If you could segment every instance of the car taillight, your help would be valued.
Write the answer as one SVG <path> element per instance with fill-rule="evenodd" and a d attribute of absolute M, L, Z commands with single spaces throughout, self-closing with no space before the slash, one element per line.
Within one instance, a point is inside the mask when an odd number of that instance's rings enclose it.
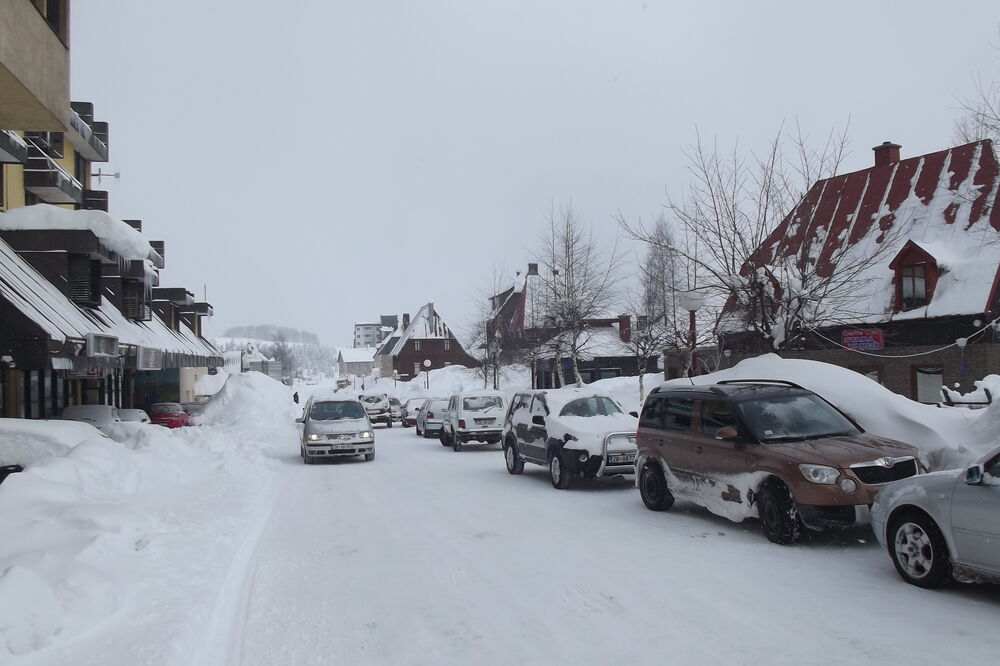
<path fill-rule="evenodd" d="M 459 428 L 464 429 L 466 428 L 466 425 L 464 419 L 460 419 L 458 422 L 458 424 Z"/>
<path fill-rule="evenodd" d="M 434 418 L 434 413 L 429 411 L 427 413 L 427 418 Z"/>

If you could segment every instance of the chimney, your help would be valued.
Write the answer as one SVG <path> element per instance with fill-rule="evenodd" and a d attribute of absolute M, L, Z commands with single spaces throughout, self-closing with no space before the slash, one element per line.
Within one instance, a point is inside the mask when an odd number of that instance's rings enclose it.
<path fill-rule="evenodd" d="M 875 154 L 875 167 L 886 166 L 900 161 L 900 145 L 889 141 L 885 141 L 880 145 L 872 148 Z"/>
<path fill-rule="evenodd" d="M 627 314 L 623 314 L 618 316 L 619 334 L 622 342 L 628 343 L 631 339 L 631 317 Z"/>
<path fill-rule="evenodd" d="M 410 323 L 410 314 L 405 312 L 402 316 L 402 326 L 403 330 L 404 330 L 409 327 Z"/>
<path fill-rule="evenodd" d="M 538 263 L 528 263 L 528 275 L 538 275 Z"/>

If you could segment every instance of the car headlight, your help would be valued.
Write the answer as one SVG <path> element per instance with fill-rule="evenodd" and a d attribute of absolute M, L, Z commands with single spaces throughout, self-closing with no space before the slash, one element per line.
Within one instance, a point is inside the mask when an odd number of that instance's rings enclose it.
<path fill-rule="evenodd" d="M 844 492 L 848 494 L 852 494 L 857 491 L 858 487 L 857 483 L 853 479 L 846 477 L 840 481 L 839 486 Z"/>
<path fill-rule="evenodd" d="M 374 437 L 374 435 L 372 431 L 364 431 L 359 433 L 359 437 L 363 439 L 370 439 Z"/>
<path fill-rule="evenodd" d="M 321 435 L 313 433 L 308 435 L 307 438 L 308 441 L 316 441 L 320 439 L 321 439 Z"/>
<path fill-rule="evenodd" d="M 832 467 L 820 465 L 800 464 L 798 469 L 808 481 L 818 484 L 831 485 L 836 483 L 837 479 L 840 475 L 840 471 Z"/>

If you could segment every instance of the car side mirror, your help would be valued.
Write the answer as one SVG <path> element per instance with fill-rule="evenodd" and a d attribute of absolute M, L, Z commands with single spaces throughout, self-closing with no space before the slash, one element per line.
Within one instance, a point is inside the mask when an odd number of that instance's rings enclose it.
<path fill-rule="evenodd" d="M 532 417 L 532 424 L 535 425 L 544 426 L 545 424 L 544 418 L 540 415 L 536 415 Z"/>
<path fill-rule="evenodd" d="M 295 421 L 300 424 L 304 423 L 304 417 L 297 417 Z"/>
<path fill-rule="evenodd" d="M 974 465 L 965 470 L 964 482 L 969 485 L 979 485 L 982 483 L 984 474 L 984 469 L 982 465 Z"/>
<path fill-rule="evenodd" d="M 726 426 L 721 428 L 716 432 L 715 437 L 718 440 L 733 441 L 738 438 L 738 431 L 733 426 Z"/>
<path fill-rule="evenodd" d="M 637 411 L 630 411 L 629 414 L 631 416 L 637 418 L 639 416 Z"/>

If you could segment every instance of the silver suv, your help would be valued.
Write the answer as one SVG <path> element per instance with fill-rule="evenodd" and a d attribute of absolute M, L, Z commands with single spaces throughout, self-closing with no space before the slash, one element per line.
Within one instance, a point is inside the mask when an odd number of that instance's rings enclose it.
<path fill-rule="evenodd" d="M 479 390 L 471 392 L 463 392 L 450 397 L 440 433 L 441 443 L 446 446 L 450 445 L 456 452 L 461 451 L 462 445 L 473 440 L 490 444 L 500 443 L 504 418 L 505 404 L 502 394 L 496 391 Z"/>
<path fill-rule="evenodd" d="M 375 441 L 373 429 L 365 409 L 357 399 L 337 396 L 327 397 L 314 397 L 309 398 L 304 408 L 303 415 L 296 422 L 303 424 L 300 454 L 305 464 L 311 464 L 318 459 L 364 455 L 366 461 L 372 461 L 375 457 Z"/>
<path fill-rule="evenodd" d="M 383 423 L 390 428 L 392 427 L 393 418 L 391 410 L 391 406 L 388 395 L 384 393 L 374 393 L 372 394 L 360 394 L 359 398 L 365 409 L 372 423 Z"/>

